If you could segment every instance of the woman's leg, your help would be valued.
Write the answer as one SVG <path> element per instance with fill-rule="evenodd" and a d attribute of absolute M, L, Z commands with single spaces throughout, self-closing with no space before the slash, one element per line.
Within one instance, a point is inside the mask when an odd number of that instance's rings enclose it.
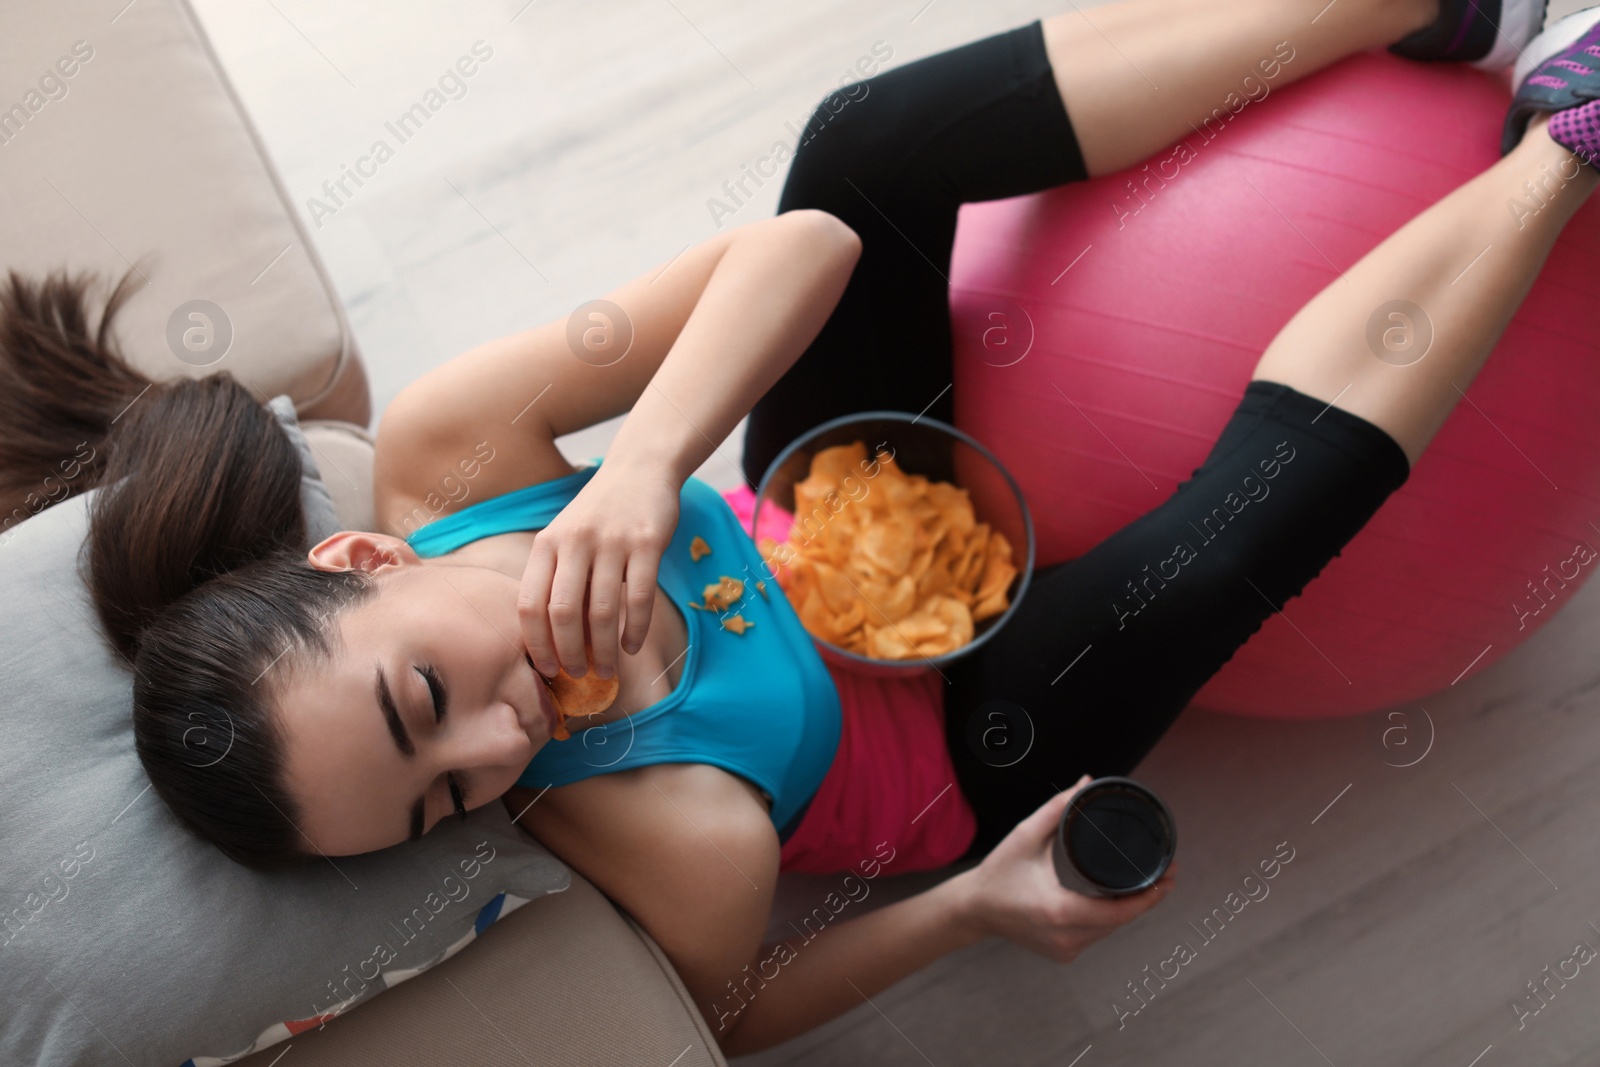
<path fill-rule="evenodd" d="M 1197 692 L 1270 617 L 1315 578 L 1409 477 L 1408 461 L 1397 443 L 1374 424 L 1275 381 L 1253 380 L 1205 461 L 1166 501 L 1070 561 L 1039 570 L 1016 612 L 989 642 L 945 671 L 946 741 L 959 782 L 977 817 L 978 830 L 967 856 L 982 856 L 1025 816 L 1081 775 L 1128 775 L 1154 746 Z M 1342 684 L 1330 666 L 1328 684 Z"/>
<path fill-rule="evenodd" d="M 953 418 L 948 273 L 960 204 L 1024 194 L 1133 164 L 1202 123 L 1234 92 L 1250 93 L 1245 76 L 1264 77 L 1262 60 L 1279 63 L 1274 85 L 1297 79 L 1355 51 L 1392 42 L 1431 20 L 1440 0 L 1125 0 L 1018 28 L 898 67 L 826 98 L 805 126 L 778 209 L 819 208 L 844 219 L 863 239 L 863 253 L 837 308 L 811 347 L 751 411 L 744 444 L 744 471 L 754 485 L 783 446 L 815 425 L 843 414 L 880 408 L 917 411 L 948 422 Z M 1295 51 L 1287 63 L 1274 48 L 1286 39 Z"/>
<path fill-rule="evenodd" d="M 1565 225 L 1600 182 L 1600 171 L 1580 164 L 1571 151 L 1549 139 L 1546 114 L 1536 119 L 1518 146 L 1502 160 L 1404 225 L 1314 298 L 1279 332 L 1258 363 L 1252 378 L 1279 382 L 1368 419 L 1395 438 L 1413 465 L 1465 391 L 1523 300 Z M 1511 212 L 1507 204 L 1539 205 L 1535 211 Z M 1408 301 L 1415 309 L 1388 310 L 1391 301 Z M 1368 337 L 1375 333 L 1383 355 L 1378 355 Z"/>
<path fill-rule="evenodd" d="M 1576 166 L 1571 152 L 1548 139 L 1541 116 L 1511 154 L 1403 227 L 1306 306 L 1271 343 L 1235 412 L 1205 462 L 1167 501 L 1072 561 L 1039 571 L 1018 612 L 997 637 L 947 673 L 946 737 L 962 787 L 978 815 L 979 830 L 968 856 L 981 855 L 1038 805 L 1082 774 L 1127 774 L 1144 757 L 1194 695 L 1269 618 L 1319 574 L 1401 484 L 1524 298 L 1562 228 L 1600 181 L 1600 170 Z M 1431 349 L 1370 348 L 1365 337 L 1374 311 L 1390 299 L 1415 300 L 1433 322 Z M 1516 222 L 1506 200 L 1529 201 L 1523 179 L 1534 180 L 1546 206 Z"/>
<path fill-rule="evenodd" d="M 838 415 L 876 409 L 921 411 L 947 421 L 952 418 L 948 273 L 960 203 L 1022 194 L 1087 177 L 1071 126 L 1054 83 L 1038 22 L 900 66 L 826 98 L 807 124 L 780 198 L 779 211 L 819 207 L 847 222 L 862 239 L 863 250 L 849 284 L 822 331 L 792 368 L 760 399 L 748 418 L 743 460 L 746 477 L 754 485 L 781 449 L 807 430 Z"/>
<path fill-rule="evenodd" d="M 1043 23 L 1046 48 L 1090 176 L 1101 176 L 1137 163 L 1199 127 L 1230 95 L 1251 96 L 1266 81 L 1275 89 L 1304 77 L 1355 52 L 1385 46 L 1435 21 L 1440 0 L 1228 0 L 1224 4 L 1191 0 L 1124 0 L 1052 17 Z"/>

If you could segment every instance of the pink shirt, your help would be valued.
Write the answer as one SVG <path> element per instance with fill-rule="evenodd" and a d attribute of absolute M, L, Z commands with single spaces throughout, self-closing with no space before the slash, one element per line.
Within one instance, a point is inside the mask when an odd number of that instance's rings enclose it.
<path fill-rule="evenodd" d="M 957 782 L 944 738 L 941 677 L 935 672 L 908 680 L 867 677 L 829 664 L 842 704 L 841 738 L 833 763 L 794 833 L 781 849 L 780 870 L 828 873 L 853 869 L 886 841 L 895 849 L 894 873 L 943 868 L 962 856 L 976 832 L 976 819 Z"/>
<path fill-rule="evenodd" d="M 944 735 L 942 678 L 934 671 L 908 679 L 872 677 L 827 664 L 840 696 L 842 719 L 840 742 L 833 761 L 794 834 L 783 844 L 779 870 L 824 873 L 852 870 L 886 841 L 895 849 L 894 873 L 942 868 L 962 856 L 976 832 L 976 819 L 955 778 Z M 723 494 L 749 532 L 755 496 L 748 486 Z M 763 533 L 782 539 L 788 531 L 769 528 L 763 513 Z"/>

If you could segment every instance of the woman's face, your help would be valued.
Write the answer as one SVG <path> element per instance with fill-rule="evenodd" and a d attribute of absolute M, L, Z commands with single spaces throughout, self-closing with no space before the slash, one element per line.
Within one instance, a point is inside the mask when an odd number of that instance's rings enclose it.
<path fill-rule="evenodd" d="M 338 628 L 331 662 L 292 670 L 275 704 L 286 740 L 286 768 L 290 791 L 302 807 L 301 833 L 321 855 L 349 855 L 380 849 L 419 835 L 453 814 L 452 781 L 470 810 L 504 795 L 551 735 L 555 718 L 549 690 L 524 653 L 516 608 L 519 580 L 495 569 L 420 558 L 402 541 L 383 534 L 337 533 L 311 550 L 310 561 L 321 570 L 363 569 L 374 575 L 376 594 L 327 621 Z M 440 692 L 429 688 L 430 667 Z"/>

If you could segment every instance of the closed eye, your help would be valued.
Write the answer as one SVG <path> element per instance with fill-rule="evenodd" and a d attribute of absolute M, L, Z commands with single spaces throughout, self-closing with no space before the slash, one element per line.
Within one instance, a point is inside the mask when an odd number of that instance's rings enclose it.
<path fill-rule="evenodd" d="M 441 677 L 437 670 L 430 664 L 423 664 L 416 668 L 427 684 L 435 711 L 436 722 L 441 722 L 448 713 L 448 695 Z M 464 801 L 464 793 L 454 773 L 446 773 L 446 783 L 454 812 L 464 820 L 467 813 Z"/>
<path fill-rule="evenodd" d="M 430 664 L 424 664 L 416 668 L 424 679 L 429 689 L 436 716 L 436 722 L 441 721 L 448 712 L 448 695 L 441 677 L 435 668 Z"/>

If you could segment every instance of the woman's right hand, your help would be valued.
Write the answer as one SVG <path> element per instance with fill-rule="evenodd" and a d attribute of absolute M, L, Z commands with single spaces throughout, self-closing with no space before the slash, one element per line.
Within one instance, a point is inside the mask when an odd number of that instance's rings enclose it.
<path fill-rule="evenodd" d="M 1052 858 L 1052 841 L 1062 815 L 1070 801 L 1090 779 L 1086 774 L 1070 789 L 1057 794 L 1019 824 L 977 866 L 955 877 L 966 880 L 957 920 L 983 936 L 997 935 L 1058 962 L 1071 962 L 1086 947 L 1162 902 L 1174 883 L 1175 864 L 1149 889 L 1121 898 L 1094 898 L 1070 891 L 1060 884 Z"/>

